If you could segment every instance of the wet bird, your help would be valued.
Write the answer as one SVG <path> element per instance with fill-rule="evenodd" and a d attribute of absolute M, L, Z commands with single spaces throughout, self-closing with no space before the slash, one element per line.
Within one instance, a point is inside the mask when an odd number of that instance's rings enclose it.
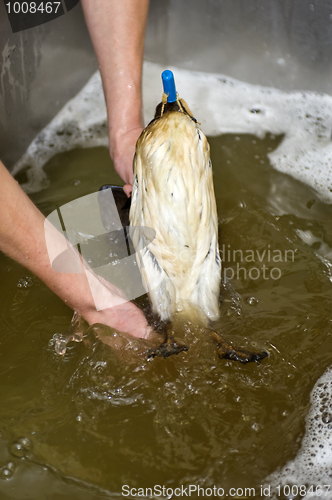
<path fill-rule="evenodd" d="M 179 97 L 175 89 L 173 73 L 167 69 L 162 75 L 164 90 L 161 103 L 157 106 L 154 118 L 143 131 L 137 142 L 134 163 L 134 177 L 130 213 L 130 236 L 137 254 L 137 261 L 153 310 L 165 325 L 165 339 L 159 348 L 150 351 L 149 357 L 160 356 L 166 357 L 188 349 L 185 345 L 176 341 L 171 322 L 178 310 L 189 319 L 202 322 L 217 345 L 219 357 L 236 359 L 242 362 L 258 361 L 268 354 L 255 353 L 234 347 L 218 335 L 210 326 L 219 316 L 219 303 L 221 276 L 221 262 L 218 245 L 218 221 L 209 143 L 185 101 Z"/>

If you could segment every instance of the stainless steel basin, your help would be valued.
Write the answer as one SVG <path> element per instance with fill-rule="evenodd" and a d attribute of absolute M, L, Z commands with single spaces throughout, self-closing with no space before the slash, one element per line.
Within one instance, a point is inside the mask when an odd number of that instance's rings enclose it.
<path fill-rule="evenodd" d="M 225 74 L 248 82 L 277 87 L 286 90 L 296 89 L 332 93 L 331 79 L 332 57 L 332 1 L 304 0 L 190 0 L 151 0 L 147 32 L 145 58 L 150 61 L 192 69 Z M 0 91 L 0 157 L 10 169 L 35 136 L 82 86 L 98 66 L 85 24 L 80 4 L 57 19 L 35 28 L 13 34 L 2 2 L 0 8 L 0 46 L 1 50 Z"/>

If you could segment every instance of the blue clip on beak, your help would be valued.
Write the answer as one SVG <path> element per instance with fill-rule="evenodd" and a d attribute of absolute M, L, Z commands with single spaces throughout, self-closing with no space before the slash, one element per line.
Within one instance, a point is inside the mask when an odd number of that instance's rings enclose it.
<path fill-rule="evenodd" d="M 174 76 L 171 70 L 164 70 L 162 74 L 162 80 L 163 84 L 164 92 L 168 97 L 167 98 L 167 102 L 170 103 L 175 102 L 177 99 L 177 95 L 175 85 Z"/>

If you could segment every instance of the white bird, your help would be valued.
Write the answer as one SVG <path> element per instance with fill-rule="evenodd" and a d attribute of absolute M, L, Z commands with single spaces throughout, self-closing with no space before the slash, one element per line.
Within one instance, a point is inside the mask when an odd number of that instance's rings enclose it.
<path fill-rule="evenodd" d="M 134 163 L 134 177 L 130 213 L 130 235 L 135 249 L 143 283 L 148 293 L 153 310 L 163 322 L 170 324 L 176 312 L 180 311 L 189 319 L 206 323 L 218 319 L 221 275 L 221 262 L 218 245 L 218 221 L 209 143 L 184 100 L 179 98 L 175 90 L 173 74 L 166 70 L 163 74 L 164 90 L 162 101 L 157 107 L 155 117 L 143 131 L 137 142 Z M 234 348 L 210 329 L 208 329 L 217 342 L 219 356 L 237 359 L 243 362 L 260 359 L 259 355 Z M 149 353 L 152 357 L 156 355 L 166 356 L 186 350 L 186 346 L 175 342 L 169 328 L 165 342 L 157 349 Z"/>

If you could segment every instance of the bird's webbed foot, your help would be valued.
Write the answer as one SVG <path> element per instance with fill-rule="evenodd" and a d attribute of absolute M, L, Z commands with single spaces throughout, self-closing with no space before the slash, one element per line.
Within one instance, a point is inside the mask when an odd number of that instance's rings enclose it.
<path fill-rule="evenodd" d="M 268 356 L 268 353 L 264 351 L 259 352 L 251 351 L 233 346 L 225 342 L 224 344 L 219 345 L 217 351 L 219 358 L 224 359 L 228 359 L 232 360 L 239 361 L 244 364 L 250 362 L 259 362 L 263 359 Z"/>
<path fill-rule="evenodd" d="M 178 354 L 183 351 L 188 351 L 188 347 L 184 344 L 178 344 L 180 343 L 174 341 L 170 342 L 171 341 L 166 341 L 161 344 L 158 348 L 154 349 L 150 349 L 148 352 L 148 360 L 152 359 L 157 356 L 165 358 L 175 354 Z"/>
<path fill-rule="evenodd" d="M 159 347 L 154 349 L 150 349 L 147 354 L 147 359 L 150 360 L 157 356 L 165 358 L 176 354 L 176 355 L 183 351 L 188 351 L 188 347 L 183 343 L 175 340 L 173 331 L 171 329 L 173 325 L 167 325 L 165 335 L 164 341 Z"/>
<path fill-rule="evenodd" d="M 219 358 L 224 359 L 228 359 L 238 361 L 244 364 L 250 362 L 255 362 L 260 363 L 261 360 L 269 356 L 266 351 L 253 351 L 237 347 L 231 344 L 225 340 L 215 332 L 210 332 L 212 337 L 217 343 L 217 351 Z"/>

